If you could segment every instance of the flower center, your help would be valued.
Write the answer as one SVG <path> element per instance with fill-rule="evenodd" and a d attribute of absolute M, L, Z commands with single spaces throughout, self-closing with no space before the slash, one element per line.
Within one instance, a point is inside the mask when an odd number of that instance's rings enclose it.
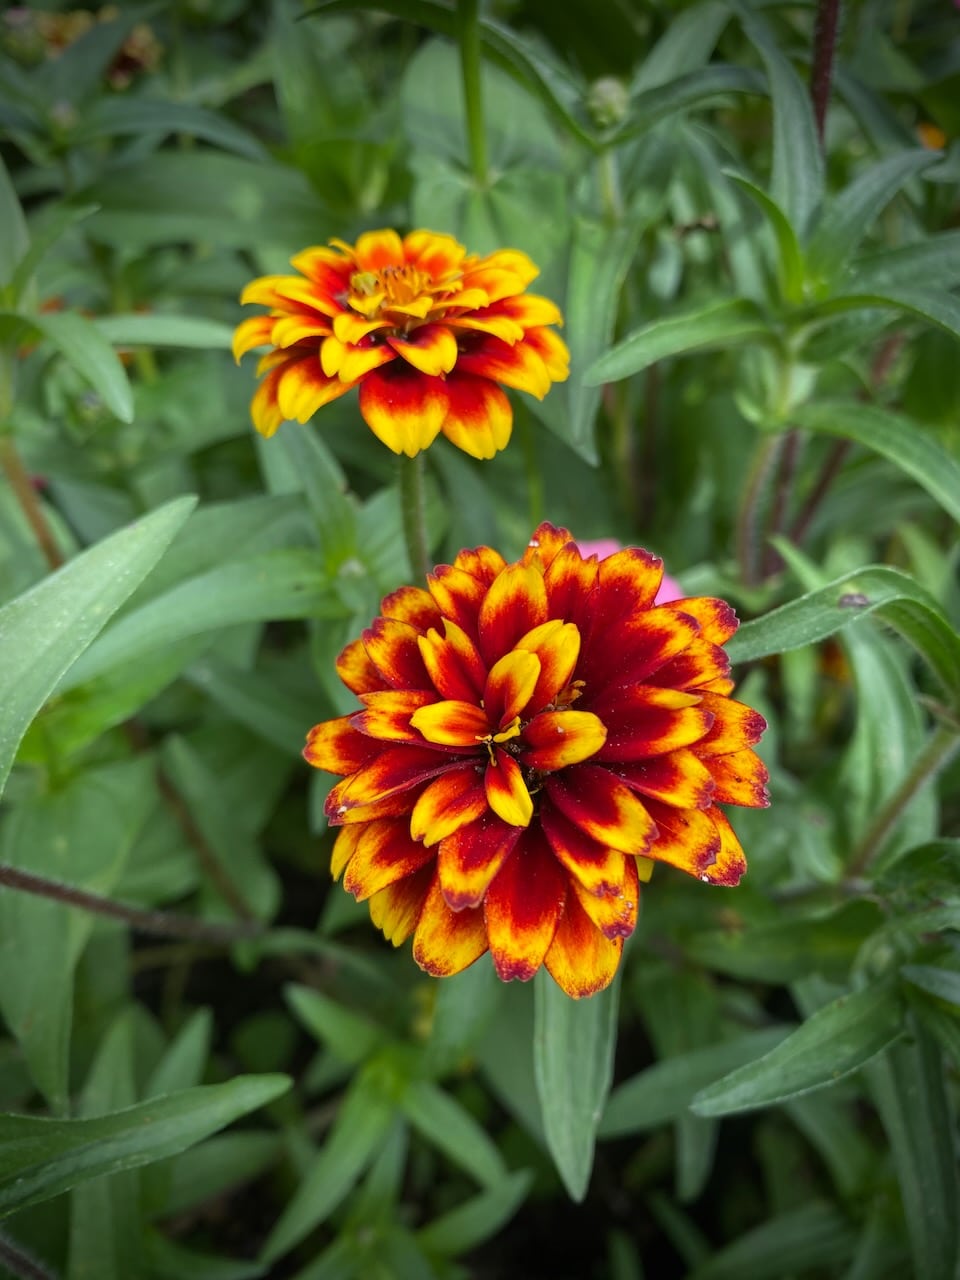
<path fill-rule="evenodd" d="M 458 292 L 461 287 L 459 272 L 450 273 L 438 278 L 412 264 L 386 266 L 378 270 L 358 271 L 350 276 L 350 293 L 347 301 L 351 308 L 370 319 L 379 317 L 381 312 L 395 310 L 408 317 L 423 319 L 434 304 L 435 295 Z"/>
<path fill-rule="evenodd" d="M 486 746 L 491 764 L 495 764 L 494 744 L 503 743 L 519 736 L 521 732 L 520 718 L 518 714 L 505 728 L 496 733 L 489 733 L 485 735 L 476 735 L 476 741 Z"/>

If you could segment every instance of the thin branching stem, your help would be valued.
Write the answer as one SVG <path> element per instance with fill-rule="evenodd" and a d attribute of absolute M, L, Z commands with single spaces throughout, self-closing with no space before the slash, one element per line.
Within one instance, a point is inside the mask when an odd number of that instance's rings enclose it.
<path fill-rule="evenodd" d="M 25 1251 L 4 1232 L 0 1232 L 0 1264 L 19 1280 L 58 1280 L 56 1273 L 45 1264 L 40 1262 Z"/>
<path fill-rule="evenodd" d="M 824 139 L 827 112 L 832 90 L 832 73 L 840 11 L 840 0 L 818 0 L 817 13 L 815 22 L 813 58 L 811 77 L 811 93 L 818 136 L 822 147 Z"/>
<path fill-rule="evenodd" d="M 762 436 L 754 458 L 741 505 L 737 523 L 737 553 L 743 581 L 746 585 L 756 585 L 759 581 L 763 557 L 765 509 L 765 498 L 768 493 L 770 481 L 780 463 L 780 458 L 785 446 L 785 432 Z"/>
<path fill-rule="evenodd" d="M 50 569 L 55 570 L 65 563 L 33 483 L 24 465 L 11 435 L 3 433 L 0 437 L 0 465 L 25 518 L 29 525 Z"/>

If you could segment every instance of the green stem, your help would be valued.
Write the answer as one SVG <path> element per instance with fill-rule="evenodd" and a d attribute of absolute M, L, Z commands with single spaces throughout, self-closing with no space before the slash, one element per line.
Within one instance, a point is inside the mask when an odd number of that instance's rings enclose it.
<path fill-rule="evenodd" d="M 882 848 L 903 812 L 918 793 L 944 769 L 960 747 L 960 734 L 954 726 L 939 725 L 909 772 L 881 809 L 855 849 L 847 873 L 849 878 L 860 877 Z"/>
<path fill-rule="evenodd" d="M 756 585 L 759 579 L 762 560 L 762 551 L 764 510 L 770 482 L 778 468 L 786 437 L 781 433 L 763 436 L 754 459 L 741 505 L 737 523 L 737 552 L 743 580 L 746 585 Z"/>
<path fill-rule="evenodd" d="M 425 518 L 424 454 L 419 453 L 413 457 L 400 456 L 400 486 L 403 529 L 413 576 L 418 583 L 425 579 L 429 571 L 428 548 Z"/>
<path fill-rule="evenodd" d="M 264 930 L 258 922 L 240 922 L 229 924 L 213 924 L 191 917 L 166 912 L 142 910 L 58 881 L 51 880 L 8 865 L 0 864 L 0 886 L 28 893 L 123 922 L 135 930 L 156 936 L 180 938 L 216 944 L 223 946 L 259 936 Z"/>
<path fill-rule="evenodd" d="M 459 40 L 466 118 L 466 125 L 471 169 L 478 187 L 485 187 L 488 180 L 488 164 L 483 112 L 481 73 L 481 45 L 478 12 L 478 0 L 458 0 Z"/>
<path fill-rule="evenodd" d="M 623 221 L 625 210 L 616 153 L 613 148 L 607 148 L 598 159 L 600 183 L 604 212 L 608 221 L 615 225 Z"/>
<path fill-rule="evenodd" d="M 530 416 L 525 406 L 520 405 L 517 414 L 517 425 L 524 458 L 531 528 L 535 528 L 544 520 L 544 487 L 542 469 L 538 461 L 533 431 Z"/>

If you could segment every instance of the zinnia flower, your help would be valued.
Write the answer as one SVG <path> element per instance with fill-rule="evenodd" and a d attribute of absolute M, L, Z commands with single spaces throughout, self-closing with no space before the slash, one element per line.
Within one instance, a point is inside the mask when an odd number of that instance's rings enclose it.
<path fill-rule="evenodd" d="M 524 253 L 504 249 L 483 257 L 470 254 L 450 236 L 419 230 L 402 238 L 392 229 L 362 234 L 354 246 L 332 239 L 330 248 L 312 246 L 290 260 L 299 275 L 262 277 L 248 284 L 240 300 L 269 306 L 269 313 L 244 320 L 236 331 L 233 347 L 236 360 L 255 346 L 270 345 L 257 370 L 265 376 L 250 406 L 254 425 L 265 437 L 273 434 L 283 419 L 307 422 L 319 408 L 359 385 L 360 414 L 380 440 L 395 452 L 412 456 L 430 445 L 439 432 L 473 457 L 489 458 L 507 445 L 512 429 L 512 408 L 500 385 L 526 391 L 542 399 L 553 382 L 567 379 L 569 356 L 565 344 L 549 326 L 563 323 L 558 307 L 545 298 L 524 292 L 539 271 Z"/>
<path fill-rule="evenodd" d="M 303 754 L 311 764 L 343 777 L 330 792 L 325 811 L 338 832 L 331 870 L 359 900 L 369 900 L 372 920 L 396 946 L 413 933 L 413 957 L 432 976 L 455 975 L 489 949 L 499 978 L 528 980 L 543 964 L 569 996 L 587 996 L 609 985 L 637 916 L 640 880 L 648 880 L 653 860 L 671 864 L 713 885 L 734 885 L 745 870 L 745 857 L 720 804 L 766 806 L 766 770 L 751 748 L 766 727 L 760 715 L 730 697 L 729 661 L 721 647 L 738 626 L 733 610 L 721 600 L 694 597 L 656 606 L 662 562 L 639 547 L 622 550 L 601 561 L 583 557 L 567 531 L 543 523 L 520 561 L 510 564 L 488 546 L 463 552 L 429 576 L 426 590 L 405 586 L 383 600 L 381 616 L 338 657 L 338 672 L 364 708 L 312 728 Z"/>

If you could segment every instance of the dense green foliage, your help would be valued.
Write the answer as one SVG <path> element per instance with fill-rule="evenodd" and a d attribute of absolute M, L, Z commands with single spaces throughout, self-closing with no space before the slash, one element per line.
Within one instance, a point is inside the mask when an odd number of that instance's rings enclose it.
<path fill-rule="evenodd" d="M 598 5 L 496 0 L 480 16 L 484 158 L 469 144 L 459 48 L 477 34 L 469 2 L 161 0 L 117 9 L 59 51 L 52 3 L 0 17 L 0 885 L 0 1262 L 15 1277 L 177 1280 L 502 1278 L 954 1280 L 960 1259 L 956 1113 L 960 1056 L 960 555 L 960 9 L 947 3 L 860 0 L 841 13 L 834 65 L 828 26 L 838 7 L 710 0 Z M 332 662 L 410 572 L 394 458 L 363 425 L 352 394 L 264 441 L 249 426 L 254 374 L 228 354 L 242 286 L 305 246 L 387 225 L 452 233 L 474 252 L 519 247 L 542 268 L 536 289 L 562 304 L 573 371 L 541 404 L 516 396 L 514 439 L 492 462 L 473 462 L 441 439 L 425 455 L 431 562 L 482 542 L 517 555 L 540 519 L 655 550 L 690 594 L 723 595 L 746 621 L 730 646 L 741 698 L 765 714 L 773 808 L 733 815 L 751 867 L 739 889 L 718 890 L 658 867 L 613 989 L 574 1004 L 542 973 L 530 987 L 498 984 L 486 959 L 441 984 L 425 977 L 329 878 L 324 776 L 299 758 L 310 725 L 353 708 Z"/>

